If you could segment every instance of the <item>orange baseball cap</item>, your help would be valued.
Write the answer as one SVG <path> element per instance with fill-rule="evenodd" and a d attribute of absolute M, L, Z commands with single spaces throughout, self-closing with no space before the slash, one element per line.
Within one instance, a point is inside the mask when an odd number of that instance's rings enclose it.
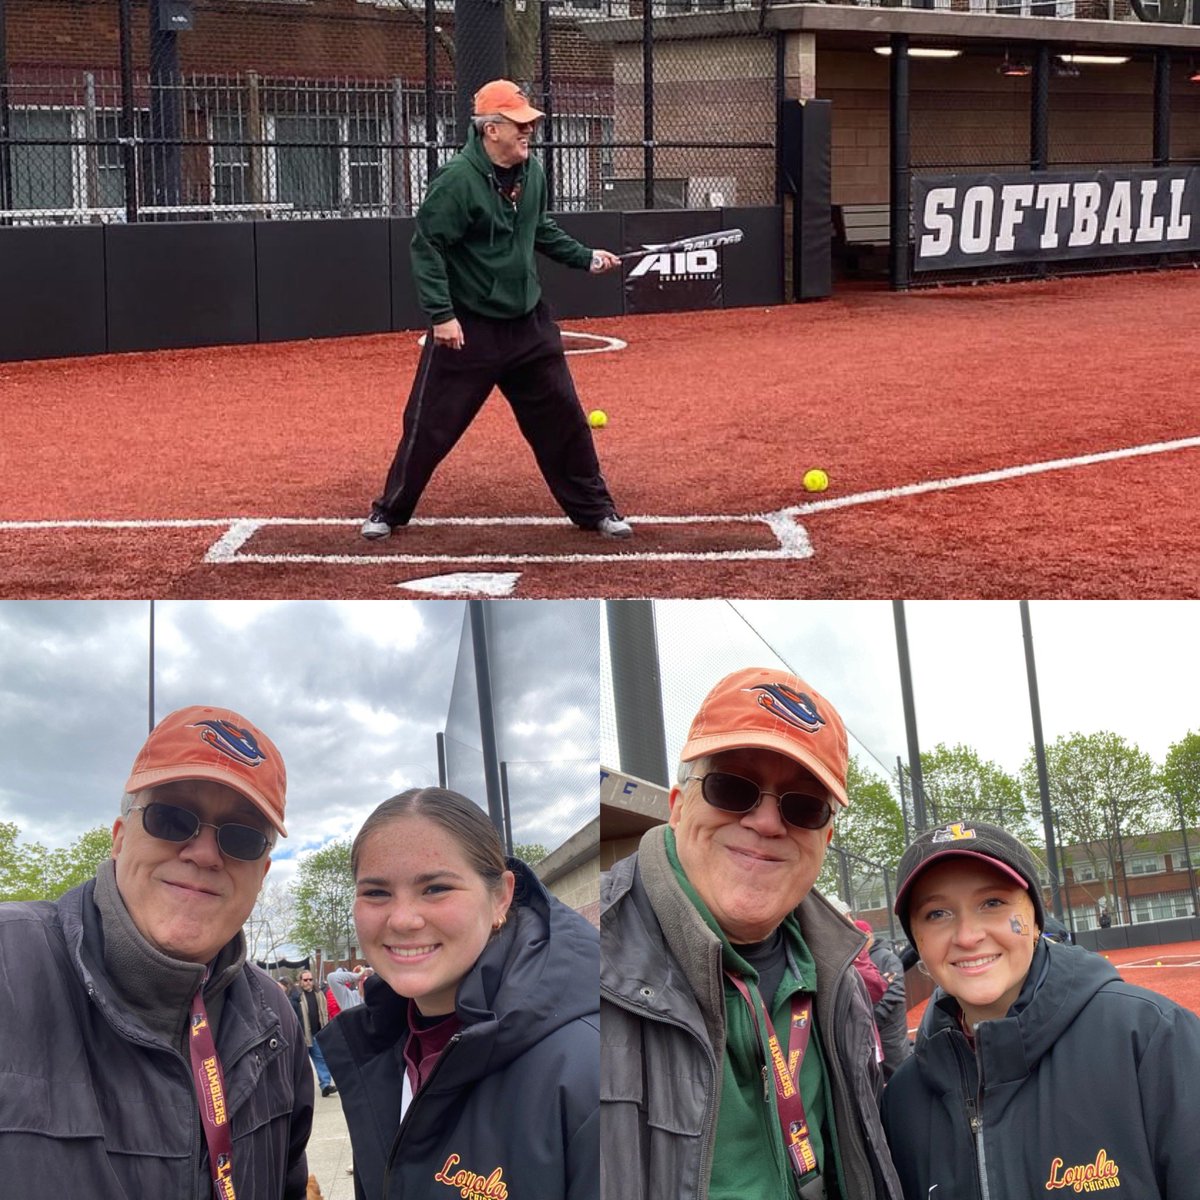
<path fill-rule="evenodd" d="M 536 121 L 544 116 L 543 112 L 531 106 L 527 97 L 516 84 L 508 80 L 500 79 L 485 84 L 474 96 L 474 115 L 481 116 L 497 114 L 519 123 Z"/>
<path fill-rule="evenodd" d="M 286 787 L 286 769 L 274 742 L 243 717 L 228 709 L 192 705 L 173 712 L 158 722 L 137 756 L 124 790 L 132 794 L 145 788 L 186 779 L 202 779 L 224 784 L 249 799 L 269 820 L 282 836 L 288 836 L 283 821 Z"/>
<path fill-rule="evenodd" d="M 712 688 L 695 716 L 680 757 L 685 762 L 726 750 L 752 748 L 776 751 L 797 761 L 823 783 L 841 806 L 848 806 L 846 783 L 848 752 L 846 728 L 834 707 L 796 675 L 780 670 L 763 668 L 746 668 L 728 675 Z"/>

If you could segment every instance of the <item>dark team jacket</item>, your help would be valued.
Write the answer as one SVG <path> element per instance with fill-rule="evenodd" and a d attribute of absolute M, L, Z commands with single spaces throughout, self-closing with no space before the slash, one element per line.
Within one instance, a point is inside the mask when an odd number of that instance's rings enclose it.
<path fill-rule="evenodd" d="M 517 171 L 515 204 L 500 192 L 492 164 L 473 125 L 464 148 L 437 172 L 418 211 L 410 254 L 420 305 L 434 324 L 453 319 L 464 308 L 483 317 L 510 319 L 527 315 L 538 303 L 541 293 L 534 257 L 535 250 L 571 267 L 587 269 L 591 262 L 591 250 L 564 232 L 548 215 L 544 168 L 531 156 Z"/>
<path fill-rule="evenodd" d="M 975 1055 L 960 1028 L 958 1003 L 938 990 L 917 1035 L 915 1055 L 900 1067 L 884 1091 L 883 1117 L 906 1200 L 1018 1200 L 1035 1196 L 1111 1194 L 1121 1200 L 1183 1200 L 1200 1194 L 1200 1142 L 1195 1125 L 1200 1089 L 1200 1019 L 1164 997 L 1121 981 L 1110 962 L 1082 948 L 1039 941 L 1024 988 L 1006 1018 L 978 1025 Z"/>
<path fill-rule="evenodd" d="M 190 1064 L 179 1049 L 156 1036 L 121 1004 L 104 969 L 102 922 L 93 899 L 94 879 L 51 902 L 0 904 L 0 1195 L 18 1197 L 85 1197 L 89 1200 L 211 1200 L 212 1192 Z M 233 1145 L 233 1176 L 237 1195 L 252 1200 L 304 1200 L 307 1174 L 305 1150 L 312 1117 L 312 1068 L 287 998 L 267 973 L 247 963 L 226 990 L 215 1042 L 223 1071 Z"/>
<path fill-rule="evenodd" d="M 458 989 L 456 1010 L 464 1028 L 454 1036 L 400 1122 L 408 1001 L 396 995 L 378 975 L 367 983 L 364 1005 L 345 1010 L 317 1038 L 339 1089 L 352 1143 L 357 1197 L 364 1200 L 594 1200 L 599 1194 L 599 933 L 583 918 L 549 895 L 528 866 L 510 859 L 518 882 L 508 922 L 487 946 Z"/>

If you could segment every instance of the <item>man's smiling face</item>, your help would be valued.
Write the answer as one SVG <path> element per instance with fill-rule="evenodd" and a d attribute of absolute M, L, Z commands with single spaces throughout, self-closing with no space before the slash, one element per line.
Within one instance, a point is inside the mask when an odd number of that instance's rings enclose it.
<path fill-rule="evenodd" d="M 755 808 L 743 814 L 725 812 L 705 802 L 698 779 L 672 789 L 670 825 L 674 829 L 679 860 L 689 880 L 731 942 L 744 944 L 764 940 L 811 890 L 822 867 L 833 823 L 814 830 L 799 828 L 782 821 L 777 796 L 794 789 L 810 790 L 814 776 L 799 762 L 775 751 L 756 749 L 726 750 L 693 764 L 693 776 L 713 771 L 729 772 L 754 781 L 765 793 Z"/>
<path fill-rule="evenodd" d="M 141 811 L 132 811 L 114 824 L 112 857 L 116 860 L 116 878 L 119 892 L 139 932 L 156 948 L 174 959 L 207 964 L 233 938 L 249 916 L 270 863 L 269 852 L 256 861 L 244 861 L 224 855 L 218 847 L 215 829 L 203 826 L 196 837 L 180 843 L 154 838 L 144 828 Z M 261 829 L 269 837 L 272 831 L 266 819 L 248 799 L 223 784 L 202 780 L 185 780 L 148 789 L 138 794 L 138 803 L 162 802 L 187 809 L 209 824 L 237 823 Z"/>

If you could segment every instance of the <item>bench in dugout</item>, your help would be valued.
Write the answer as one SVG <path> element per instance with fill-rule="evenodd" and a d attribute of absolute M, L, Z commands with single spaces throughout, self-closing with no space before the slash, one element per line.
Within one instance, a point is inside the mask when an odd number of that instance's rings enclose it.
<path fill-rule="evenodd" d="M 832 212 L 833 224 L 834 260 L 846 273 L 856 275 L 886 274 L 889 266 L 891 208 L 887 202 L 851 205 L 835 205 Z"/>

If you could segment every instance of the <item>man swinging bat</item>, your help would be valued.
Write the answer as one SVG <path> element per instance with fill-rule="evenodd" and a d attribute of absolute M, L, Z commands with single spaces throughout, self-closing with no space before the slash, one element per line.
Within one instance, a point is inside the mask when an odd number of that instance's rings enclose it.
<path fill-rule="evenodd" d="M 619 514 L 601 472 L 590 431 L 565 360 L 560 332 L 542 301 L 534 263 L 535 250 L 571 267 L 602 273 L 620 266 L 620 258 L 605 249 L 592 250 L 567 235 L 547 214 L 545 175 L 540 163 L 530 157 L 529 138 L 542 114 L 512 82 L 499 80 L 487 84 L 474 96 L 474 115 L 465 147 L 436 175 L 417 214 L 410 254 L 421 306 L 432 322 L 404 414 L 402 437 L 383 488 L 360 532 L 367 539 L 387 538 L 394 528 L 407 524 L 433 472 L 470 425 L 495 385 L 502 391 L 556 501 L 575 525 L 608 538 L 629 538 L 634 530 Z"/>

